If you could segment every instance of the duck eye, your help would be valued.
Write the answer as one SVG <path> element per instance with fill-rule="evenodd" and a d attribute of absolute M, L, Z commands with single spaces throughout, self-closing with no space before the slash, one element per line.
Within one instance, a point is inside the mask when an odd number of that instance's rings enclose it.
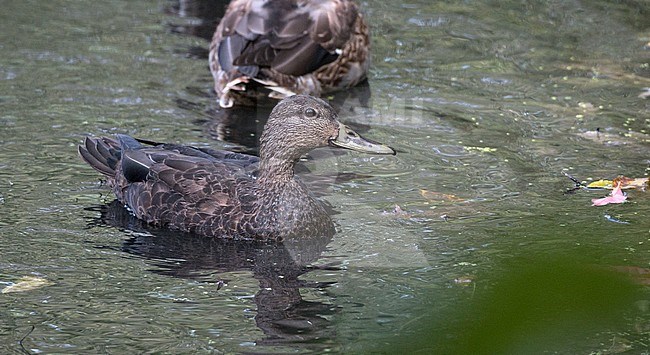
<path fill-rule="evenodd" d="M 308 118 L 313 118 L 317 116 L 317 111 L 312 108 L 307 108 L 306 110 L 305 108 L 304 115 Z"/>

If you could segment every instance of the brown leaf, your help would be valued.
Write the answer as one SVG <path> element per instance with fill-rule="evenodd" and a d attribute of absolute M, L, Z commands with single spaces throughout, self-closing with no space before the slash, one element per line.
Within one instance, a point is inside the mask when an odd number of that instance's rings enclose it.
<path fill-rule="evenodd" d="M 18 282 L 3 289 L 2 289 L 1 293 L 24 292 L 29 291 L 43 287 L 53 285 L 54 283 L 48 280 L 41 278 L 33 276 L 25 276 L 18 280 Z"/>
<path fill-rule="evenodd" d="M 639 188 L 643 189 L 648 187 L 648 177 L 642 178 L 630 178 L 623 176 L 619 176 L 612 181 L 612 185 L 615 186 L 620 183 L 622 188 Z"/>
<path fill-rule="evenodd" d="M 447 194 L 439 192 L 426 190 L 421 188 L 420 193 L 425 199 L 426 199 L 430 201 L 437 201 L 460 202 L 464 202 L 465 200 L 456 196 L 452 194 Z"/>

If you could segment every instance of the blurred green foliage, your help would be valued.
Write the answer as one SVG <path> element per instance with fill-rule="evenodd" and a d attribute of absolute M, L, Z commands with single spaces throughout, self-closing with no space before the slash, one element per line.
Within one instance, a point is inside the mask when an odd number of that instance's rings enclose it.
<path fill-rule="evenodd" d="M 509 260 L 496 270 L 486 272 L 500 274 L 478 279 L 495 280 L 489 284 L 478 287 L 471 300 L 459 300 L 453 311 L 453 317 L 434 317 L 438 319 L 455 319 L 454 324 L 432 324 L 423 316 L 414 334 L 391 341 L 389 347 L 383 347 L 377 352 L 388 353 L 498 354 L 519 354 L 548 352 L 573 353 L 589 353 L 590 349 L 578 349 L 576 339 L 586 339 L 600 332 L 614 331 L 627 324 L 626 315 L 634 312 L 634 303 L 641 297 L 640 288 L 626 275 L 611 268 L 598 266 L 566 257 L 535 258 Z"/>

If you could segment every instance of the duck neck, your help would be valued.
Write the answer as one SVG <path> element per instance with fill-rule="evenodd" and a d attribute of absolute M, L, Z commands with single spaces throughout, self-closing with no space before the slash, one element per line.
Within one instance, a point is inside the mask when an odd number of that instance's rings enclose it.
<path fill-rule="evenodd" d="M 260 146 L 259 179 L 263 181 L 266 180 L 274 183 L 287 182 L 292 181 L 294 177 L 294 166 L 301 156 L 309 150 L 307 149 L 302 149 L 294 144 L 283 139 L 283 135 L 288 134 L 283 131 L 278 133 L 273 130 L 265 130 L 260 139 Z"/>
<path fill-rule="evenodd" d="M 294 176 L 294 166 L 297 161 L 285 157 L 267 156 L 260 156 L 259 173 L 258 179 L 261 181 L 267 181 L 275 183 L 285 183 L 293 180 Z"/>

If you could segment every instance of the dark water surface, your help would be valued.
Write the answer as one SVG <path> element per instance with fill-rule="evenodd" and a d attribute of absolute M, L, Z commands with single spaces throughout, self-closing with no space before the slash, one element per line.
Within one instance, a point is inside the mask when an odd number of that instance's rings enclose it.
<path fill-rule="evenodd" d="M 362 4 L 373 32 L 373 67 L 368 86 L 337 97 L 342 120 L 373 139 L 390 144 L 399 151 L 397 157 L 379 157 L 321 149 L 303 163 L 318 177 L 315 189 L 334 207 L 338 233 L 330 240 L 274 245 L 260 245 L 195 238 L 145 228 L 116 204 L 98 175 L 77 158 L 76 147 L 85 135 L 127 133 L 144 138 L 253 152 L 266 113 L 222 113 L 215 104 L 206 58 L 207 39 L 225 4 L 182 1 L 5 1 L 0 16 L 0 312 L 0 352 L 54 353 L 325 352 L 415 351 L 444 353 L 483 352 L 492 353 L 648 353 L 650 345 L 650 198 L 647 192 L 629 190 L 629 203 L 592 208 L 590 199 L 606 196 L 605 191 L 564 192 L 574 184 L 562 174 L 563 170 L 581 180 L 648 176 L 650 153 L 650 99 L 641 95 L 650 85 L 650 6 L 647 1 L 450 2 L 392 2 L 372 0 Z"/>

